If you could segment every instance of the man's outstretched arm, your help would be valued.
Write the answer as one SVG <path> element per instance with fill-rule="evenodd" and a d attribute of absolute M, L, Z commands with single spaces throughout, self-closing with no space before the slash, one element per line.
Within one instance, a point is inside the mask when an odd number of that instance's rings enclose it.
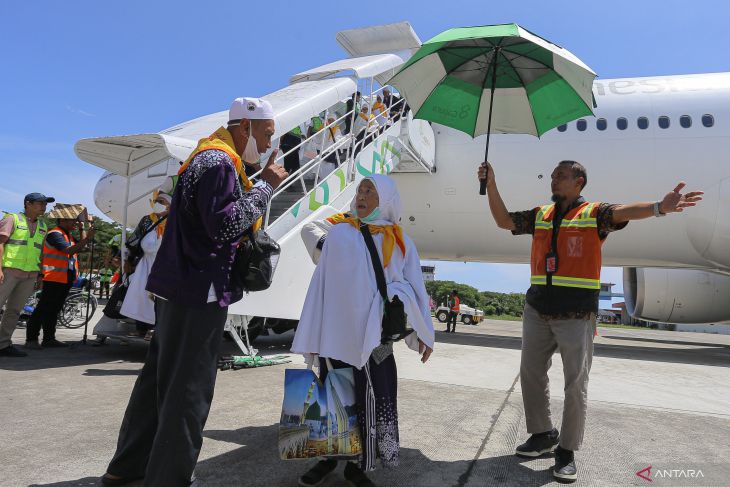
<path fill-rule="evenodd" d="M 512 231 L 516 230 L 516 226 L 507 209 L 500 195 L 497 187 L 493 169 L 488 162 L 483 162 L 478 171 L 478 179 L 483 181 L 486 177 L 487 183 L 487 190 L 488 200 L 491 212 L 494 219 L 499 228 Z"/>
<path fill-rule="evenodd" d="M 700 191 L 694 191 L 686 193 L 680 193 L 687 183 L 681 181 L 673 191 L 666 194 L 663 199 L 657 202 L 638 202 L 630 204 L 618 205 L 614 208 L 612 222 L 616 224 L 655 216 L 655 208 L 661 214 L 681 212 L 688 207 L 696 206 L 697 202 L 701 201 L 704 192 Z"/>

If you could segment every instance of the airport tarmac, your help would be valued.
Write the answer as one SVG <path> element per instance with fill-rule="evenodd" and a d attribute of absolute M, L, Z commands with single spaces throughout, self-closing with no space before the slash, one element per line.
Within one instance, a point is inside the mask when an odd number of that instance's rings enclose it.
<path fill-rule="evenodd" d="M 648 485 L 703 486 L 730 484 L 730 461 L 727 457 L 730 416 L 730 336 L 660 331 L 601 328 L 596 342 L 589 394 L 590 401 L 584 446 L 576 455 L 580 486 Z M 397 470 L 376 470 L 370 477 L 380 486 L 530 486 L 557 485 L 551 476 L 552 456 L 530 460 L 514 457 L 514 447 L 526 438 L 519 379 L 520 323 L 488 320 L 476 326 L 459 326 L 456 334 L 437 333 L 437 344 L 431 360 L 423 366 L 416 355 L 401 344 L 395 347 L 398 364 L 401 465 Z M 122 416 L 131 390 L 146 353 L 145 345 L 111 343 L 106 345 L 31 351 L 28 358 L 0 358 L 0 417 L 0 486 L 96 486 L 113 452 Z M 296 486 L 298 477 L 312 462 L 278 460 L 277 433 L 283 390 L 284 368 L 305 366 L 296 355 L 293 364 L 220 372 L 196 474 L 202 486 Z M 556 355 L 551 373 L 553 415 L 559 428 L 562 408 L 562 363 Z M 259 338 L 255 344 L 263 355 L 286 353 L 292 334 Z M 322 484 L 326 487 L 347 486 L 340 468 Z M 59 329 L 59 340 L 80 340 L 83 330 Z M 15 343 L 23 343 L 24 330 L 16 330 Z M 226 352 L 236 353 L 231 342 L 225 342 Z"/>

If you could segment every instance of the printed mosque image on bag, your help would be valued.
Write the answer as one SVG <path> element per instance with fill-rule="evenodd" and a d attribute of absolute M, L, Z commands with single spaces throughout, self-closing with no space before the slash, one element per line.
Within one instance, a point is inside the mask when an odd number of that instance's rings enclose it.
<path fill-rule="evenodd" d="M 308 369 L 286 369 L 285 374 L 285 391 L 279 430 L 279 449 L 281 459 L 302 459 L 326 456 L 348 458 L 361 454 L 361 447 L 352 368 L 329 370 L 324 382 L 320 383 L 314 372 Z"/>

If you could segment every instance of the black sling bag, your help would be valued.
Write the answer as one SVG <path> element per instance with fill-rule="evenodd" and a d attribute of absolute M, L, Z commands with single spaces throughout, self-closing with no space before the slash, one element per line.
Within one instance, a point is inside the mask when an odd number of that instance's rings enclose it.
<path fill-rule="evenodd" d="M 378 289 L 384 302 L 384 309 L 382 322 L 381 339 L 381 345 L 398 341 L 409 335 L 413 330 L 407 330 L 407 316 L 404 309 L 404 304 L 396 294 L 391 301 L 388 298 L 384 270 L 373 239 L 367 224 L 361 224 L 360 229 L 371 257 L 371 260 L 375 274 Z"/>

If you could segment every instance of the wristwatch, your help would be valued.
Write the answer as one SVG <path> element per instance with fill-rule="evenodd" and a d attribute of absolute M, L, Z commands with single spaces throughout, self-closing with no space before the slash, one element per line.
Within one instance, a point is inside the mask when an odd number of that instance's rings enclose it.
<path fill-rule="evenodd" d="M 656 201 L 653 205 L 654 216 L 657 217 L 662 217 L 666 215 L 665 213 L 661 212 L 660 207 L 662 202 Z"/>

